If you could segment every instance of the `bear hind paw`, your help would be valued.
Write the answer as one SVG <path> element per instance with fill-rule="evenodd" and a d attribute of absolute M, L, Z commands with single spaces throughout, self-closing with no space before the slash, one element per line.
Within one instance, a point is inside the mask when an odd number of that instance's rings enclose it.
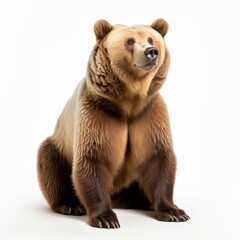
<path fill-rule="evenodd" d="M 77 216 L 86 215 L 86 210 L 83 205 L 75 205 L 71 206 L 67 205 L 56 205 L 52 207 L 53 211 L 61 214 L 68 215 L 73 215 Z"/>

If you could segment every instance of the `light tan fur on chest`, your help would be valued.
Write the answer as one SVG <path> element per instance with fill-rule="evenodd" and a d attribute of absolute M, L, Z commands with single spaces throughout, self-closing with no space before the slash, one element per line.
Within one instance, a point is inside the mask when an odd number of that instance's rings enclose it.
<path fill-rule="evenodd" d="M 171 135 L 165 134 L 170 132 L 169 128 L 170 128 L 169 124 L 168 113 L 164 102 L 160 94 L 151 104 L 145 111 L 143 114 L 129 123 L 128 124 L 128 136 L 126 150 L 124 159 L 115 180 L 114 190 L 116 191 L 129 184 L 138 178 L 138 169 L 146 160 L 151 158 L 161 146 L 165 148 L 172 148 L 172 142 Z"/>

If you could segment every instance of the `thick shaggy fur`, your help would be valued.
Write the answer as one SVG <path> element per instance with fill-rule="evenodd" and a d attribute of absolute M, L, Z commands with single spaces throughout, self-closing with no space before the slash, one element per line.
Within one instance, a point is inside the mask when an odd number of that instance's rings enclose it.
<path fill-rule="evenodd" d="M 156 219 L 163 221 L 186 221 L 189 217 L 173 203 L 173 191 L 176 168 L 176 158 L 174 154 L 168 113 L 163 98 L 159 95 L 159 91 L 166 78 L 170 61 L 169 53 L 165 44 L 164 37 L 168 29 L 167 23 L 162 19 L 157 19 L 151 26 L 143 25 L 129 26 L 119 25 L 112 25 L 104 20 L 99 20 L 94 27 L 97 42 L 90 57 L 86 76 L 66 105 L 58 120 L 54 133 L 41 144 L 38 154 L 38 175 L 40 186 L 44 196 L 53 210 L 57 213 L 79 215 L 88 213 L 90 225 L 95 227 L 114 228 L 121 227 L 115 214 L 111 207 L 136 208 L 148 210 L 152 209 L 155 213 Z M 150 47 L 154 47 L 152 54 L 157 54 L 157 59 L 148 59 L 146 52 Z"/>

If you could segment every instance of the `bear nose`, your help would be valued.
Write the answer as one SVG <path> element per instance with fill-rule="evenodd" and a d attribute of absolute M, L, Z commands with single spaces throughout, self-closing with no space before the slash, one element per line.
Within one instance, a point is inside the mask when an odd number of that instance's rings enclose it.
<path fill-rule="evenodd" d="M 145 56 L 150 60 L 152 61 L 156 59 L 158 56 L 158 50 L 156 48 L 152 47 L 148 47 L 144 52 Z"/>

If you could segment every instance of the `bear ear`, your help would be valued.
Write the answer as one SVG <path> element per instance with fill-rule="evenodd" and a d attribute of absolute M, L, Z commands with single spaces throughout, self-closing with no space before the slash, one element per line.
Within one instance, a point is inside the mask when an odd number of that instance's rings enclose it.
<path fill-rule="evenodd" d="M 168 31 L 168 23 L 163 19 L 158 19 L 154 21 L 151 26 L 153 29 L 160 33 L 163 38 L 167 33 Z"/>
<path fill-rule="evenodd" d="M 113 26 L 105 20 L 101 19 L 102 20 L 98 20 L 95 24 L 94 27 L 94 31 L 97 41 L 101 41 L 113 28 Z"/>

